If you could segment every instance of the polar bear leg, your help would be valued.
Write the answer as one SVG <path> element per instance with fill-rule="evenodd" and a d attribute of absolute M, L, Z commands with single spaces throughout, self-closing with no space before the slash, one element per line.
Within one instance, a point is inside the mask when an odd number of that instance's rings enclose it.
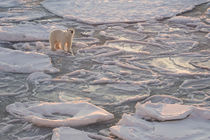
<path fill-rule="evenodd" d="M 57 50 L 55 48 L 55 41 L 51 40 L 50 41 L 51 50 L 53 51 Z"/>
<path fill-rule="evenodd" d="M 65 44 L 65 42 L 61 42 L 61 46 L 62 50 L 64 50 Z"/>
<path fill-rule="evenodd" d="M 55 47 L 55 49 L 60 49 L 60 43 L 58 42 L 56 42 Z"/>
<path fill-rule="evenodd" d="M 73 49 L 72 51 L 72 46 L 71 42 L 67 42 L 67 52 L 71 52 L 71 53 L 74 57 Z"/>

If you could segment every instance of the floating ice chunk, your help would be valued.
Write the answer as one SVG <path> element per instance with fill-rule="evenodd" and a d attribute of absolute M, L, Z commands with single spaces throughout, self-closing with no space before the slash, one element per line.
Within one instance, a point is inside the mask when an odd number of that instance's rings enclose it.
<path fill-rule="evenodd" d="M 95 85 L 101 84 L 99 85 L 108 84 L 112 84 L 117 82 L 117 81 L 110 79 L 109 79 L 105 77 L 103 77 L 103 78 L 95 80 L 89 83 Z"/>
<path fill-rule="evenodd" d="M 196 59 L 191 61 L 190 64 L 194 66 L 195 67 L 197 67 L 203 69 L 210 70 L 210 60 L 208 57 L 205 59 L 200 59 L 202 60 Z"/>
<path fill-rule="evenodd" d="M 207 33 L 205 37 L 209 39 L 210 39 L 210 33 L 208 33 L 208 35 Z"/>
<path fill-rule="evenodd" d="M 106 30 L 99 33 L 100 34 L 108 38 L 113 38 L 117 40 L 135 40 L 139 41 L 142 40 L 147 37 L 147 35 L 142 33 L 126 29 L 122 28 L 124 27 L 115 26 L 111 28 L 109 28 Z"/>
<path fill-rule="evenodd" d="M 50 58 L 46 55 L 38 53 L 23 52 L 21 51 L 8 49 L 4 48 L 0 48 L 0 71 L 8 72 L 23 73 L 28 73 L 44 71 L 52 73 L 58 72 L 58 69 L 57 69 L 52 66 Z"/>
<path fill-rule="evenodd" d="M 8 105 L 6 108 L 7 111 L 13 115 L 17 117 L 21 118 L 34 124 L 40 126 L 50 127 L 69 126 L 74 127 L 78 126 L 82 126 L 92 124 L 97 122 L 106 121 L 114 118 L 113 114 L 110 113 L 101 108 L 87 102 L 81 102 L 65 102 L 61 103 L 37 102 L 29 102 L 23 103 L 17 102 L 13 104 Z"/>
<path fill-rule="evenodd" d="M 204 23 L 201 23 L 197 24 L 197 25 L 196 29 L 200 31 L 209 33 L 210 31 L 210 25 Z"/>
<path fill-rule="evenodd" d="M 100 42 L 99 39 L 92 37 L 82 37 L 80 38 L 74 38 L 74 42 L 75 41 L 87 44 L 94 44 Z"/>
<path fill-rule="evenodd" d="M 51 140 L 69 140 L 69 138 L 76 140 L 92 140 L 88 135 L 88 133 L 83 131 L 77 130 L 72 128 L 66 127 L 59 127 L 61 128 L 57 128 L 53 129 L 53 135 Z"/>
<path fill-rule="evenodd" d="M 36 85 L 42 84 L 43 85 L 45 83 L 49 83 L 52 78 L 51 76 L 42 72 L 35 72 L 31 74 L 27 77 L 26 81 L 28 90 L 31 89 L 32 89 L 33 86 L 38 86 Z"/>
<path fill-rule="evenodd" d="M 22 3 L 24 1 L 20 0 L 13 0 L 5 1 L 1 0 L 1 4 L 0 7 L 13 7 L 18 5 Z"/>
<path fill-rule="evenodd" d="M 0 123 L 0 135 L 3 134 L 4 134 L 11 130 L 12 126 L 13 127 L 15 126 L 12 124 Z"/>
<path fill-rule="evenodd" d="M 173 17 L 167 21 L 180 24 L 194 24 L 199 23 L 202 21 L 198 18 L 194 17 L 178 16 L 174 16 L 176 17 Z"/>
<path fill-rule="evenodd" d="M 50 75 L 46 74 L 43 72 L 35 72 L 31 74 L 27 77 L 26 81 L 27 80 L 29 82 L 33 82 L 37 84 L 40 82 L 51 79 L 52 77 Z"/>
<path fill-rule="evenodd" d="M 189 106 L 182 105 L 176 104 L 172 104 L 154 103 L 147 103 L 143 104 L 137 103 L 136 106 L 136 114 L 142 117 L 143 118 L 151 120 L 156 120 L 160 121 L 173 120 L 183 119 L 187 117 L 193 111 L 193 107 Z"/>
<path fill-rule="evenodd" d="M 149 2 L 145 0 L 141 1 L 137 0 L 127 1 L 102 1 L 88 0 L 90 1 L 82 0 L 77 0 L 73 1 L 65 0 L 60 1 L 54 0 L 46 0 L 41 3 L 46 9 L 55 14 L 66 18 L 73 19 L 84 22 L 92 24 L 114 23 L 115 22 L 131 22 L 142 21 L 161 18 L 170 17 L 182 12 L 187 11 L 193 9 L 195 5 L 207 2 L 209 0 L 187 0 L 189 1 L 183 0 L 176 0 L 170 1 L 166 0 L 150 1 Z"/>
<path fill-rule="evenodd" d="M 209 8 L 206 10 L 206 14 L 209 15 L 210 15 L 210 8 Z"/>
<path fill-rule="evenodd" d="M 38 24 L 34 24 L 29 23 L 25 24 L 19 24 L 15 26 L 1 26 L 0 29 L 0 40 L 7 41 L 32 41 L 43 40 L 47 40 L 49 39 L 49 35 L 50 31 L 51 31 L 55 29 L 66 29 L 63 26 L 50 24 L 44 24 L 46 25 Z"/>
<path fill-rule="evenodd" d="M 210 87 L 210 78 L 205 78 L 201 79 L 194 79 L 186 80 L 180 85 L 180 89 L 191 90 L 206 89 L 204 88 Z"/>
<path fill-rule="evenodd" d="M 130 102 L 134 102 L 141 101 L 147 98 L 149 95 L 137 95 L 135 96 L 129 97 L 125 99 L 118 102 L 113 103 L 109 103 L 108 105 L 112 105 L 117 106 L 130 103 Z"/>
<path fill-rule="evenodd" d="M 82 131 L 68 127 L 61 127 L 53 129 L 53 135 L 51 140 L 69 140 L 70 137 L 73 140 L 96 140 L 94 139 L 103 140 L 111 140 L 111 138 L 106 137 L 102 136 L 87 132 Z"/>
<path fill-rule="evenodd" d="M 44 140 L 48 138 L 51 134 L 52 133 L 44 135 L 39 135 L 27 137 L 21 137 L 17 136 L 18 140 Z"/>
<path fill-rule="evenodd" d="M 132 52 L 136 53 L 149 54 L 149 52 L 143 51 L 143 48 L 146 47 L 146 44 L 144 44 L 141 42 L 136 41 L 122 40 L 115 40 L 113 41 L 107 41 L 106 44 L 107 45 L 111 47 L 126 51 L 127 52 Z"/>
<path fill-rule="evenodd" d="M 210 116 L 210 110 L 205 108 L 198 108 L 193 106 L 187 105 L 172 104 L 156 103 L 148 103 L 142 104 L 138 103 L 136 106 L 136 110 L 135 114 L 131 115 L 125 114 L 123 115 L 121 120 L 119 121 L 117 125 L 110 128 L 111 133 L 122 139 L 129 140 L 137 140 L 141 139 L 148 140 L 195 140 L 200 139 L 204 140 L 210 138 L 209 130 L 210 128 L 209 124 L 210 122 L 209 118 Z M 157 121 L 147 121 L 144 119 L 153 120 Z M 158 121 L 165 121 L 163 122 L 156 122 Z"/>
<path fill-rule="evenodd" d="M 144 102 L 158 103 L 162 102 L 160 103 L 175 104 L 183 104 L 183 101 L 180 99 L 172 96 L 166 95 L 154 95 L 150 97 L 143 101 Z"/>

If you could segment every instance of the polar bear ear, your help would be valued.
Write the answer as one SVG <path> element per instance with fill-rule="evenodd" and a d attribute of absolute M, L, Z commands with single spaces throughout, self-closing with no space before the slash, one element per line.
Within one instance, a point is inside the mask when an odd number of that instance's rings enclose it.
<path fill-rule="evenodd" d="M 73 34 L 75 31 L 74 29 L 70 28 L 66 30 L 69 31 Z"/>

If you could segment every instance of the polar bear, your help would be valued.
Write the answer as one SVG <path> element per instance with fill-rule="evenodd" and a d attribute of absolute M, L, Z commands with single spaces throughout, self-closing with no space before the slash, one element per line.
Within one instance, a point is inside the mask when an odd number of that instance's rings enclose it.
<path fill-rule="evenodd" d="M 67 46 L 67 52 L 70 52 L 71 50 L 72 55 L 74 55 L 72 49 L 72 42 L 75 32 L 75 30 L 71 28 L 67 29 L 66 31 L 60 30 L 55 30 L 50 33 L 50 37 L 49 40 L 52 52 L 53 51 L 57 50 L 55 49 L 60 49 L 60 48 L 64 50 L 64 47 Z"/>

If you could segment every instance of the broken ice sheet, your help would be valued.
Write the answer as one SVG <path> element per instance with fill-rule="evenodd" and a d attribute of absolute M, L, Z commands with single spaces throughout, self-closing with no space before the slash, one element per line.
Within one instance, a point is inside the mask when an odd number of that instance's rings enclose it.
<path fill-rule="evenodd" d="M 96 140 L 94 139 L 103 140 L 111 140 L 113 139 L 104 136 L 93 134 L 95 133 L 91 133 L 83 131 L 82 131 L 68 127 L 61 127 L 53 129 L 53 133 L 52 138 L 51 140 L 70 140 L 68 139 L 75 140 Z"/>
<path fill-rule="evenodd" d="M 188 79 L 183 82 L 180 86 L 179 88 L 181 89 L 190 90 L 192 91 L 204 89 L 210 87 L 210 78 L 201 78 L 199 79 Z"/>
<path fill-rule="evenodd" d="M 66 29 L 65 27 L 61 25 L 50 24 L 40 24 L 27 23 L 23 24 L 18 24 L 15 26 L 10 25 L 6 26 L 1 26 L 0 29 L 0 40 L 7 41 L 36 41 L 49 40 L 49 35 L 50 31 L 54 30 L 55 29 Z"/>
<path fill-rule="evenodd" d="M 121 40 L 137 40 L 135 41 L 141 40 L 147 37 L 147 35 L 145 34 L 130 30 L 124 28 L 120 26 L 113 26 L 115 27 L 111 27 L 104 31 L 101 31 L 99 34 L 107 37 L 116 39 Z"/>
<path fill-rule="evenodd" d="M 111 47 L 126 51 L 127 52 L 132 52 L 136 53 L 149 54 L 149 52 L 143 51 L 143 48 L 147 47 L 146 46 L 146 42 L 145 44 L 141 42 L 135 41 L 124 40 L 121 40 L 117 41 L 110 41 L 106 42 L 107 45 Z"/>
<path fill-rule="evenodd" d="M 155 69 L 162 73 L 165 72 L 169 74 L 171 73 L 176 74 L 185 74 L 200 73 L 200 69 L 197 68 L 192 65 L 191 66 L 191 62 L 197 59 L 198 62 L 200 58 L 202 61 L 202 55 L 201 57 L 197 57 L 192 55 L 187 55 L 183 56 L 179 56 L 169 57 L 157 58 L 153 59 L 150 63 L 150 64 L 158 69 Z M 203 70 L 203 75 L 207 74 L 209 72 L 205 71 L 205 73 Z"/>
<path fill-rule="evenodd" d="M 141 139 L 148 140 L 192 140 L 203 139 L 201 140 L 209 139 L 210 135 L 208 131 L 210 129 L 209 122 L 210 114 L 210 110 L 203 108 L 198 108 L 193 106 L 187 105 L 172 104 L 160 103 L 152 103 L 148 102 L 144 104 L 137 103 L 136 107 L 136 111 L 133 115 L 129 114 L 124 114 L 121 119 L 116 126 L 112 126 L 110 129 L 112 134 L 113 134 L 120 138 L 128 140 L 137 140 Z M 154 120 L 152 121 L 146 121 L 148 120 Z"/>
<path fill-rule="evenodd" d="M 92 0 L 88 1 L 82 0 L 71 1 L 65 0 L 60 1 L 52 0 L 46 0 L 41 3 L 46 9 L 55 14 L 66 18 L 84 22 L 91 24 L 98 24 L 109 23 L 132 22 L 149 20 L 154 19 L 160 19 L 173 16 L 180 13 L 193 9 L 195 5 L 199 5 L 199 4 L 207 2 L 209 0 L 199 0 L 197 1 L 191 0 L 187 1 L 183 0 L 176 1 L 178 0 L 170 1 L 166 0 L 150 1 L 149 2 L 144 0 L 142 1 L 135 0 L 131 1 L 98 1 Z M 62 5 L 62 9 L 58 8 Z M 71 9 L 68 8 L 71 7 Z"/>
<path fill-rule="evenodd" d="M 106 121 L 114 118 L 113 114 L 110 113 L 99 107 L 87 102 L 77 101 L 73 102 L 60 102 L 62 103 L 56 102 L 52 103 L 48 102 L 26 102 L 24 103 L 16 102 L 7 106 L 6 109 L 9 113 L 16 117 L 24 119 L 26 121 L 30 122 L 35 125 L 49 127 L 70 126 L 72 127 L 89 125 L 97 122 Z"/>
<path fill-rule="evenodd" d="M 38 53 L 26 52 L 21 51 L 17 50 L 13 50 L 4 48 L 0 48 L 0 71 L 6 72 L 21 73 L 28 73 L 44 71 L 51 73 L 54 73 L 60 71 L 52 66 L 50 58 L 46 55 Z"/>

